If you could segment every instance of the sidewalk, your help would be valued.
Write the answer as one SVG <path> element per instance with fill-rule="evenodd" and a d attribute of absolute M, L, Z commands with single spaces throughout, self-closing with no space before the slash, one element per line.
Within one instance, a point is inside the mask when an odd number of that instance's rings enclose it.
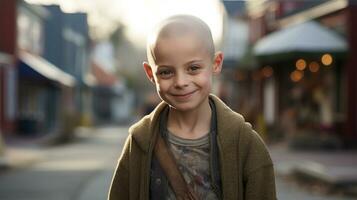
<path fill-rule="evenodd" d="M 300 151 L 288 149 L 287 144 L 281 144 L 269 146 L 269 149 L 274 163 L 277 176 L 289 177 L 293 177 L 296 179 L 302 180 L 307 183 L 319 183 L 330 190 L 337 190 L 345 194 L 357 196 L 357 151 L 346 151 L 342 150 L 338 151 Z"/>
<path fill-rule="evenodd" d="M 0 157 L 0 174 L 2 170 L 6 170 L 26 167 L 37 162 L 41 161 L 41 159 L 44 159 L 47 154 L 47 149 L 56 144 L 57 143 L 52 140 L 50 136 L 49 138 L 25 139 L 17 138 L 19 139 L 11 139 L 11 141 L 5 144 L 4 155 Z M 74 137 L 79 139 L 83 135 L 90 134 L 93 130 L 90 128 L 86 128 L 80 127 L 75 130 Z"/>
<path fill-rule="evenodd" d="M 6 169 L 22 168 L 32 164 L 40 160 L 44 155 L 40 148 L 26 147 L 10 146 L 6 146 L 5 155 L 2 157 L 0 157 L 0 171 Z"/>
<path fill-rule="evenodd" d="M 93 128 L 91 132 L 84 131 L 80 134 L 76 134 L 76 137 L 68 143 L 52 146 L 39 146 L 38 149 L 42 152 L 36 152 L 36 147 L 31 148 L 27 145 L 28 150 L 35 153 L 38 156 L 34 162 L 29 165 L 20 165 L 21 169 L 8 170 L 0 171 L 0 199 L 13 200 L 91 200 L 106 199 L 108 190 L 121 148 L 128 134 L 127 127 L 114 127 L 104 126 L 106 127 Z M 14 148 L 11 145 L 10 149 Z"/>

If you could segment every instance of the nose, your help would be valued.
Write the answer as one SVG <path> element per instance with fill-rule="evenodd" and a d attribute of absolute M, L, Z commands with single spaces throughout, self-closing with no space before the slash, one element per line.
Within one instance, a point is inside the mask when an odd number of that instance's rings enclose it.
<path fill-rule="evenodd" d="M 189 82 L 189 80 L 188 75 L 187 75 L 183 73 L 177 73 L 176 77 L 175 78 L 175 87 L 178 88 L 187 87 Z"/>

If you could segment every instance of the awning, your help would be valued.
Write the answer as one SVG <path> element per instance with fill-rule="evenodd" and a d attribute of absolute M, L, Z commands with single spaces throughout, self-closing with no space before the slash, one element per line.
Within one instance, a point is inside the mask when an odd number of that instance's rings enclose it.
<path fill-rule="evenodd" d="M 72 87 L 76 84 L 76 79 L 71 75 L 65 72 L 43 58 L 38 56 L 36 56 L 26 52 L 20 52 L 19 55 L 20 61 L 35 71 L 40 75 L 49 80 L 54 81 L 66 86 Z"/>
<path fill-rule="evenodd" d="M 336 33 L 314 21 L 310 21 L 304 23 L 287 27 L 283 29 L 270 34 L 258 41 L 254 47 L 254 54 L 257 56 L 270 56 L 285 55 L 291 53 L 322 53 L 326 52 L 331 53 L 342 53 L 347 51 L 347 44 L 345 40 Z"/>

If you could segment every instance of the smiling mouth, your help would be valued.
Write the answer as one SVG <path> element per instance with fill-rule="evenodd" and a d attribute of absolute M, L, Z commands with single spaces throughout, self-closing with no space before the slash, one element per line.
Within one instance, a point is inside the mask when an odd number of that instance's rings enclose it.
<path fill-rule="evenodd" d="M 196 90 L 193 91 L 188 93 L 182 94 L 172 94 L 172 96 L 180 98 L 183 98 L 188 97 L 192 94 L 196 92 Z"/>

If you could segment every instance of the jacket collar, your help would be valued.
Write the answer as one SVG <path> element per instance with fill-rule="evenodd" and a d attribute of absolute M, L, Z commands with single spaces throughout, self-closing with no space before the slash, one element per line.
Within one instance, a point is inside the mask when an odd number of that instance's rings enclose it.
<path fill-rule="evenodd" d="M 153 144 L 156 138 L 156 136 L 159 132 L 159 121 L 161 113 L 168 105 L 167 103 L 163 102 L 161 102 L 151 113 L 143 118 L 129 129 L 129 133 L 132 134 L 133 138 L 141 149 L 145 152 L 149 152 L 150 148 L 153 148 Z"/>
<path fill-rule="evenodd" d="M 233 111 L 226 105 L 216 96 L 212 94 L 208 95 L 213 101 L 216 107 L 217 117 L 217 131 L 218 141 L 220 144 L 219 146 L 227 149 L 222 149 L 222 151 L 227 151 L 236 140 L 234 140 L 237 134 L 237 130 L 239 130 L 242 123 L 233 122 L 232 119 L 237 119 L 237 117 L 239 121 L 244 121 L 243 117 L 239 114 Z M 159 132 L 159 120 L 161 113 L 168 105 L 167 103 L 161 102 L 155 109 L 152 113 L 146 116 L 130 128 L 129 131 L 132 134 L 133 138 L 140 147 L 144 152 L 149 152 L 152 147 L 155 140 L 156 136 Z"/>
<path fill-rule="evenodd" d="M 237 189 L 239 177 L 238 176 L 240 170 L 238 161 L 237 152 L 239 148 L 239 140 L 238 138 L 244 125 L 244 118 L 239 114 L 233 111 L 227 106 L 218 98 L 214 96 L 210 96 L 214 101 L 216 106 L 217 116 L 217 141 L 219 150 L 221 178 L 222 182 L 222 189 L 223 199 L 238 199 L 239 192 Z"/>
<path fill-rule="evenodd" d="M 213 95 L 209 95 L 214 101 L 216 106 L 217 122 L 217 130 L 218 142 L 222 145 L 219 147 L 229 149 L 233 143 L 237 141 L 238 140 L 234 140 L 237 138 L 239 130 L 241 130 L 241 127 L 244 123 L 244 118 L 239 114 L 232 110 L 221 100 L 217 97 Z M 222 149 L 223 152 L 226 149 Z"/>

